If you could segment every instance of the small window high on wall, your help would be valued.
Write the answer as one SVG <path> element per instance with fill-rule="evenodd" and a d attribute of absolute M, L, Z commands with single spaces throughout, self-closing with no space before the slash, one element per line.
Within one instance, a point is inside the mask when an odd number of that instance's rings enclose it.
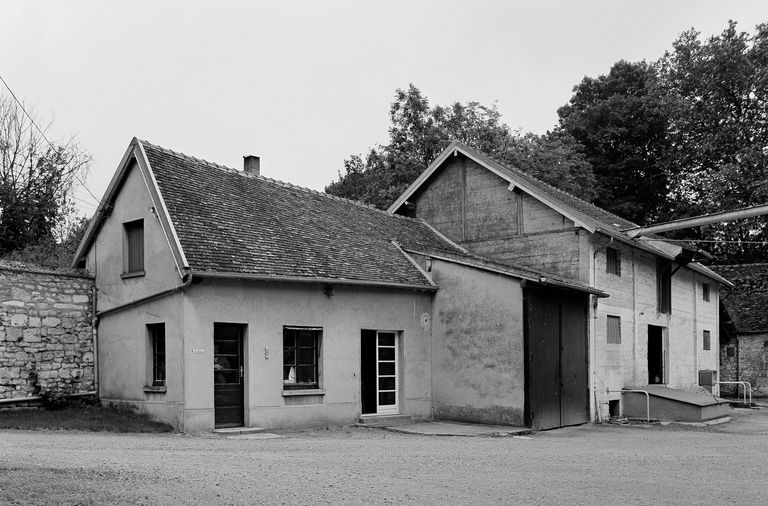
<path fill-rule="evenodd" d="M 621 344 L 621 318 L 617 316 L 610 316 L 610 314 L 607 318 L 607 342 L 613 344 Z"/>
<path fill-rule="evenodd" d="M 666 259 L 658 258 L 657 261 L 657 293 L 658 313 L 671 313 L 671 290 L 672 268 L 672 262 Z"/>
<path fill-rule="evenodd" d="M 136 220 L 123 224 L 124 231 L 123 266 L 123 275 L 140 275 L 144 273 L 144 239 L 143 220 Z"/>
<path fill-rule="evenodd" d="M 606 272 L 613 275 L 621 276 L 621 259 L 620 252 L 617 248 L 608 247 L 606 250 Z"/>
<path fill-rule="evenodd" d="M 703 333 L 703 350 L 711 350 L 711 334 L 709 330 L 704 330 Z"/>

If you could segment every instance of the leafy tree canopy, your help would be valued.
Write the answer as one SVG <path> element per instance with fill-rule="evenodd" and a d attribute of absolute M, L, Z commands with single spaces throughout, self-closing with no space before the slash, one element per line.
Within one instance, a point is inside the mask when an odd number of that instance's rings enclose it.
<path fill-rule="evenodd" d="M 456 103 L 449 106 L 432 106 L 418 88 L 411 84 L 407 90 L 397 89 L 390 111 L 389 144 L 372 148 L 366 155 L 354 155 L 344 161 L 344 171 L 339 173 L 339 180 L 332 183 L 325 189 L 328 193 L 365 202 L 384 208 L 390 205 L 453 140 L 457 140 L 475 148 L 503 163 L 517 167 L 555 186 L 590 200 L 594 194 L 594 181 L 590 167 L 579 149 L 578 143 L 566 132 L 550 133 L 540 136 L 513 131 L 501 121 L 501 116 L 495 106 L 485 106 L 476 102 Z"/>

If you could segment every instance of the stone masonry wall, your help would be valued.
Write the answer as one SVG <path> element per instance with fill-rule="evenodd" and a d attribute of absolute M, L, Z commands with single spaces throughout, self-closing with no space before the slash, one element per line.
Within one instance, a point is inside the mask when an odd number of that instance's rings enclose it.
<path fill-rule="evenodd" d="M 80 271 L 52 271 L 16 263 L 0 262 L 0 399 L 28 397 L 45 393 L 62 394 L 94 391 L 94 366 L 92 324 L 92 296 L 93 278 Z"/>

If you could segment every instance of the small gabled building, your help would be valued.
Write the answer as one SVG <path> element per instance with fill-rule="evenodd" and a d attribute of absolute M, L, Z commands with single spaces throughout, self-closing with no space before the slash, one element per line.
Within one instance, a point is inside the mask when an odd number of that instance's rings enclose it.
<path fill-rule="evenodd" d="M 96 278 L 96 346 L 98 390 L 103 402 L 132 405 L 187 432 L 237 426 L 286 427 L 352 423 L 362 416 L 401 415 L 548 427 L 582 423 L 590 419 L 587 341 L 589 296 L 605 295 L 577 277 L 548 273 L 476 254 L 424 219 L 401 216 L 260 176 L 258 158 L 245 157 L 245 171 L 234 170 L 134 139 L 126 152 L 76 254 L 75 265 L 87 268 Z"/>
<path fill-rule="evenodd" d="M 754 394 L 768 395 L 768 263 L 754 263 L 753 264 L 723 265 L 713 267 L 718 273 L 732 282 L 734 286 L 725 289 L 721 299 L 722 315 L 721 319 L 720 360 L 722 381 L 748 381 L 754 390 Z M 736 385 L 722 385 L 723 390 L 736 395 Z"/>
<path fill-rule="evenodd" d="M 515 264 L 552 273 L 584 284 L 609 296 L 604 298 L 593 296 L 588 309 L 589 400 L 593 419 L 603 419 L 612 413 L 618 414 L 620 391 L 624 388 L 660 385 L 691 391 L 699 390 L 699 370 L 718 370 L 719 314 L 719 289 L 728 283 L 726 279 L 697 262 L 695 250 L 654 237 L 630 238 L 626 232 L 637 225 L 538 180 L 518 169 L 504 166 L 485 155 L 459 142 L 452 142 L 390 208 L 390 212 L 424 220 L 449 239 L 472 253 L 501 262 Z M 555 370 L 563 359 L 552 355 L 548 366 Z M 548 308 L 550 312 L 563 315 L 562 309 Z M 547 300 L 543 299 L 532 304 L 543 307 Z"/>

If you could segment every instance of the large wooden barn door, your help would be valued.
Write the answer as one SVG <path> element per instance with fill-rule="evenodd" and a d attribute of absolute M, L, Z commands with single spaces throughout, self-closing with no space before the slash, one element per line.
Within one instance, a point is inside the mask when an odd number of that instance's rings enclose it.
<path fill-rule="evenodd" d="M 526 359 L 526 421 L 533 428 L 541 430 L 588 422 L 587 332 L 587 296 L 537 287 L 527 287 L 525 305 Z"/>

